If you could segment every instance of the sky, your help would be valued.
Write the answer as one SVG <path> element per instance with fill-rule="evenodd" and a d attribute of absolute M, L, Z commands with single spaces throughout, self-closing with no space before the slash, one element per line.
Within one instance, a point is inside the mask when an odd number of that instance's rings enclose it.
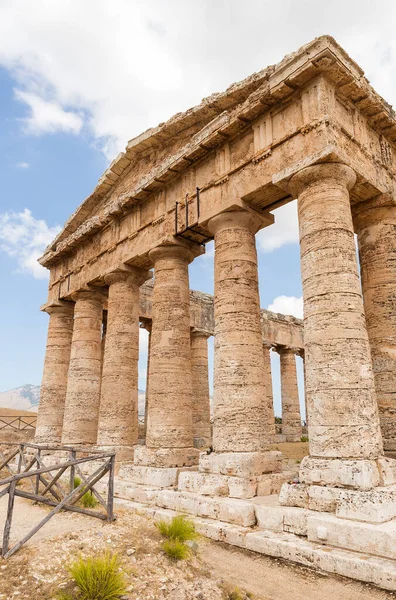
<path fill-rule="evenodd" d="M 40 384 L 45 349 L 48 317 L 38 309 L 47 300 L 47 271 L 37 264 L 37 258 L 59 230 L 67 218 L 95 186 L 98 179 L 114 156 L 125 147 L 127 141 L 143 131 L 196 104 L 203 98 L 281 59 L 318 35 L 331 34 L 360 65 L 375 88 L 391 104 L 396 105 L 396 3 L 392 0 L 334 0 L 327 2 L 316 0 L 166 0 L 34 0 L 0 0 L 0 172 L 2 184 L 0 194 L 0 336 L 0 392 L 25 384 Z M 257 235 L 261 306 L 272 310 L 302 316 L 297 214 L 295 202 L 275 211 L 275 224 Z M 206 255 L 195 260 L 190 269 L 190 288 L 213 293 L 213 246 L 208 246 Z M 272 352 L 273 377 L 276 413 L 280 412 L 279 361 Z M 144 390 L 147 335 L 142 331 L 139 387 Z M 299 383 L 302 387 L 302 364 L 298 359 Z M 209 343 L 211 368 L 213 361 L 213 343 Z"/>

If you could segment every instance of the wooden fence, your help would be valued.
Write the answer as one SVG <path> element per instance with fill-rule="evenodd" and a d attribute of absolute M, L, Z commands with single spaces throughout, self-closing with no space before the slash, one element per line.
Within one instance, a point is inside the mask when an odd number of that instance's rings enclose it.
<path fill-rule="evenodd" d="M 17 415 L 4 415 L 0 414 L 0 430 L 7 429 L 20 431 L 28 429 L 35 429 L 37 421 L 37 416 Z"/>
<path fill-rule="evenodd" d="M 38 444 L 24 443 L 14 447 L 7 457 L 0 451 L 0 471 L 7 471 L 9 476 L 0 480 L 0 499 L 8 493 L 8 506 L 2 541 L 1 554 L 5 559 L 11 556 L 56 514 L 63 510 L 76 512 L 109 521 L 113 521 L 114 480 L 115 454 L 63 446 L 51 446 Z M 22 539 L 10 548 L 10 534 L 15 503 L 15 497 L 25 498 L 54 507 L 52 511 Z M 100 506 L 100 510 L 94 510 L 76 505 L 86 493 L 92 494 Z M 108 473 L 107 497 L 106 499 L 93 487 Z M 51 458 L 52 463 L 46 467 L 43 459 L 47 453 L 58 452 L 58 459 Z M 87 476 L 82 470 L 91 462 L 94 471 Z M 19 488 L 23 482 L 29 482 L 32 491 Z"/>

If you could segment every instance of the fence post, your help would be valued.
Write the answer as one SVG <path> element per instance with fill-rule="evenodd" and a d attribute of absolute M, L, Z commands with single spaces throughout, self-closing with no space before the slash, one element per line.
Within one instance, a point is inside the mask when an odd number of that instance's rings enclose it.
<path fill-rule="evenodd" d="M 37 475 L 36 477 L 35 488 L 35 492 L 37 496 L 39 492 L 40 476 L 41 475 Z M 40 459 L 41 457 L 41 449 L 38 449 L 37 452 L 37 458 Z M 40 469 L 40 460 L 37 460 L 37 469 Z"/>
<path fill-rule="evenodd" d="M 3 535 L 2 552 L 2 557 L 8 552 L 9 546 L 9 541 L 13 512 L 15 497 L 15 493 L 16 481 L 11 481 L 9 488 L 9 494 L 7 514 Z"/>
<path fill-rule="evenodd" d="M 108 484 L 107 510 L 107 520 L 111 523 L 114 519 L 114 513 L 113 509 L 114 501 L 114 486 L 115 464 L 115 454 L 113 454 L 110 459 L 109 479 Z"/>
<path fill-rule="evenodd" d="M 75 467 L 73 464 L 70 468 L 70 474 L 69 493 L 71 493 L 74 489 Z M 75 460 L 76 458 L 76 451 L 72 450 L 69 455 L 70 460 Z"/>

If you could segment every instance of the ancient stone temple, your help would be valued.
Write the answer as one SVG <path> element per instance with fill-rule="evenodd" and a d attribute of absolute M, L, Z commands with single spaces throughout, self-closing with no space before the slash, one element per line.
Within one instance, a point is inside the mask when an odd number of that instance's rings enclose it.
<path fill-rule="evenodd" d="M 396 118 L 393 110 L 372 88 L 359 67 L 331 37 L 320 37 L 281 61 L 208 98 L 198 106 L 140 135 L 113 161 L 90 196 L 80 206 L 39 261 L 50 270 L 49 296 L 43 309 L 51 315 L 36 440 L 115 449 L 119 461 L 117 495 L 149 509 L 191 513 L 206 536 L 396 590 L 396 461 L 390 457 L 396 449 Z M 260 310 L 255 233 L 274 224 L 273 210 L 296 198 L 298 205 L 305 331 L 298 322 Z M 284 440 L 297 441 L 301 434 L 295 355 L 304 356 L 306 409 L 309 422 L 309 455 L 301 462 L 298 479 L 290 483 L 290 473 L 283 471 L 281 452 L 270 449 L 275 435 L 269 355 L 271 347 L 280 353 Z M 137 393 L 139 323 L 150 330 L 147 411 L 145 444 L 138 444 Z M 188 266 L 214 238 L 214 299 L 189 290 Z M 213 423 L 211 428 L 208 396 L 207 337 L 212 335 L 215 343 Z M 360 267 L 359 275 L 354 234 L 357 238 Z"/>

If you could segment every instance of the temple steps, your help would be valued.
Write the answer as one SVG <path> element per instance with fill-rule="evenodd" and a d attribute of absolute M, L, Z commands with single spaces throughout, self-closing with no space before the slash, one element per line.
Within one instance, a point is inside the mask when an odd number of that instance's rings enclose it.
<path fill-rule="evenodd" d="M 325 572 L 365 582 L 390 591 L 396 591 L 396 574 L 395 561 L 359 552 L 323 545 L 317 542 L 312 542 L 301 536 L 285 532 L 264 531 L 222 522 L 197 516 L 191 516 L 196 526 L 198 533 L 213 540 L 223 542 L 264 555 L 296 563 Z M 169 520 L 181 512 L 179 511 L 150 506 L 141 503 L 123 499 L 116 499 L 116 506 L 131 510 L 137 510 L 152 517 L 156 520 L 164 519 Z"/>

